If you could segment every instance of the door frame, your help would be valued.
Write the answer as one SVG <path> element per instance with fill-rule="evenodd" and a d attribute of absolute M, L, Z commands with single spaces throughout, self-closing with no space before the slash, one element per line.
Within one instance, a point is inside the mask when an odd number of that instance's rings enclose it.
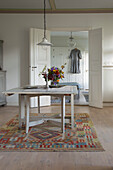
<path fill-rule="evenodd" d="M 88 38 L 89 36 L 89 31 L 91 30 L 98 29 L 101 27 L 96 28 L 98 27 L 81 27 L 83 28 L 79 27 L 75 27 L 77 28 L 69 27 L 65 28 L 61 27 L 63 28 L 49 28 L 47 29 L 51 32 L 56 31 L 63 31 L 61 32 L 67 31 L 71 32 L 72 31 L 78 32 L 83 31 L 87 31 L 88 33 Z M 102 30 L 102 59 L 103 57 L 103 39 L 104 31 L 102 27 L 101 26 Z M 102 75 L 102 92 L 103 90 L 103 73 Z M 90 94 L 90 85 L 89 87 L 89 96 Z M 102 95 L 102 104 L 103 102 L 103 93 Z M 89 48 L 88 50 L 88 55 L 89 53 Z M 102 68 L 102 73 L 103 71 L 103 66 Z M 89 46 L 89 41 L 88 44 Z M 90 75 L 90 72 L 89 73 Z M 90 81 L 89 82 L 90 84 Z"/>

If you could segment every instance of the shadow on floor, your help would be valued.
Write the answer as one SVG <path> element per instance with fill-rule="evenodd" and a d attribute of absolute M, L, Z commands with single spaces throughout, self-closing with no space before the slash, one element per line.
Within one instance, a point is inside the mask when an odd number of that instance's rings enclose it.
<path fill-rule="evenodd" d="M 89 100 L 89 95 L 87 93 L 83 93 L 81 91 L 79 96 L 77 93 L 74 97 L 74 104 L 81 105 L 88 105 L 89 103 L 88 104 Z M 51 103 L 53 104 L 57 103 L 61 103 L 61 99 L 58 97 L 54 97 L 54 95 L 51 99 Z M 70 96 L 66 96 L 66 103 L 70 103 L 71 101 L 71 97 Z"/>

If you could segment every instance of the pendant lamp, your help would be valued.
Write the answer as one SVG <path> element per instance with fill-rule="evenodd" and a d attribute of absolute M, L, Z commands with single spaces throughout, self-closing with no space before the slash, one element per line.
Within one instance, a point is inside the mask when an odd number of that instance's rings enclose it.
<path fill-rule="evenodd" d="M 52 46 L 52 44 L 47 40 L 46 35 L 46 0 L 44 0 L 44 36 L 41 42 L 36 45 L 45 46 Z"/>
<path fill-rule="evenodd" d="M 71 31 L 71 36 L 69 37 L 68 44 L 71 48 L 72 47 L 76 46 L 76 43 L 73 37 L 72 38 L 72 33 Z"/>

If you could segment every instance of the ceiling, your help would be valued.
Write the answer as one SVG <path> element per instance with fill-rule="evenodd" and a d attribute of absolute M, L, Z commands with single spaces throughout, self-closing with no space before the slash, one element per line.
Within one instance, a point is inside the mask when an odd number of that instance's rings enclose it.
<path fill-rule="evenodd" d="M 46 12 L 49 13 L 113 13 L 113 0 L 46 0 Z M 0 13 L 43 13 L 43 0 L 0 0 Z"/>
<path fill-rule="evenodd" d="M 59 31 L 54 31 L 56 32 L 51 32 L 51 36 L 58 37 L 69 37 L 67 38 L 71 37 L 71 32 Z M 88 31 L 81 31 L 77 32 L 72 32 L 72 37 L 80 38 L 83 39 L 81 38 L 86 38 L 87 40 L 88 36 Z"/>

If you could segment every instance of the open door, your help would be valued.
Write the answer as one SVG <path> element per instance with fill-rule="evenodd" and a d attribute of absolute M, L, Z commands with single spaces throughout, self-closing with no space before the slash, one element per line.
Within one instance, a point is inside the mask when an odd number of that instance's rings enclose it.
<path fill-rule="evenodd" d="M 46 64 L 48 68 L 49 66 L 50 68 L 50 47 L 44 47 L 36 45 L 41 41 L 42 41 L 43 35 L 43 30 L 39 29 L 31 28 L 30 31 L 30 41 L 29 62 L 29 84 L 32 85 L 45 85 L 45 81 L 43 77 L 42 79 L 42 76 L 39 76 L 39 74 L 43 69 Z M 42 96 L 40 100 L 40 105 L 43 106 L 50 105 L 50 97 L 48 96 Z M 38 105 L 37 97 L 33 97 L 32 99 L 31 97 L 31 107 L 37 107 Z M 47 30 L 46 35 L 48 40 L 50 41 L 50 32 L 48 31 Z"/>
<path fill-rule="evenodd" d="M 102 30 L 100 27 L 99 29 L 91 30 L 89 32 L 89 106 L 91 106 L 101 108 L 103 107 L 102 89 Z"/>

